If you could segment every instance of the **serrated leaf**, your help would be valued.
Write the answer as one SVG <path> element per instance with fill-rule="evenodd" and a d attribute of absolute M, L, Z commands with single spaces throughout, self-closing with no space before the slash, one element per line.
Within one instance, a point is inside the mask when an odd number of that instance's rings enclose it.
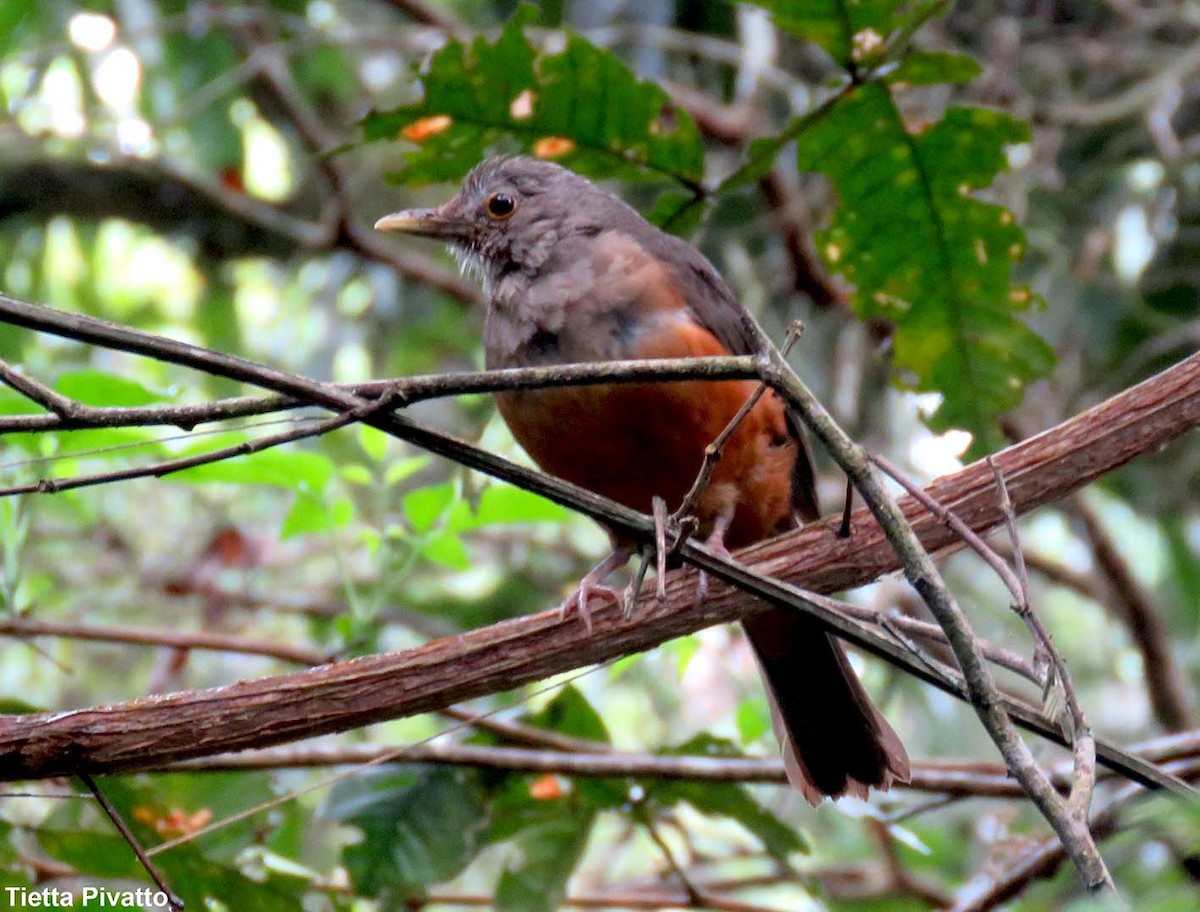
<path fill-rule="evenodd" d="M 694 189 L 699 186 L 704 174 L 704 154 L 699 132 L 689 113 L 677 108 L 658 84 L 640 81 L 620 58 L 568 32 L 563 51 L 538 55 L 523 35 L 523 16 L 516 16 L 493 43 L 479 37 L 469 45 L 453 39 L 434 55 L 422 76 L 423 100 L 391 111 L 368 115 L 362 125 L 367 140 L 403 139 L 413 147 L 404 154 L 405 166 L 394 178 L 409 184 L 460 180 L 502 136 L 514 139 L 524 151 L 553 158 L 593 176 L 627 171 L 631 164 L 668 176 Z"/>
<path fill-rule="evenodd" d="M 961 427 L 975 434 L 977 446 L 989 447 L 996 442 L 995 418 L 1020 402 L 1026 384 L 1048 373 L 1054 360 L 1051 348 L 1016 316 L 1035 300 L 1026 290 L 1011 284 L 1012 266 L 1024 251 L 1024 234 L 1009 211 L 969 195 L 986 186 L 1005 165 L 1004 146 L 1029 140 L 1028 126 L 998 112 L 969 108 L 950 108 L 942 120 L 922 131 L 907 127 L 885 86 L 868 83 L 842 99 L 826 116 L 813 123 L 797 140 L 797 167 L 802 171 L 821 171 L 829 176 L 840 200 L 828 228 L 817 234 L 817 245 L 826 263 L 856 286 L 851 301 L 861 318 L 880 318 L 893 323 L 894 367 L 900 384 L 910 389 L 940 393 L 943 401 L 928 423 L 936 430 Z"/>
<path fill-rule="evenodd" d="M 475 774 L 443 768 L 395 767 L 368 772 L 336 785 L 322 813 L 336 820 L 359 827 L 364 840 L 343 850 L 343 861 L 358 892 L 372 897 L 384 892 L 399 897 L 414 895 L 459 873 L 482 847 L 487 818 L 485 799 Z"/>
<path fill-rule="evenodd" d="M 164 397 L 131 379 L 94 370 L 80 370 L 61 374 L 54 385 L 55 390 L 65 396 L 90 406 L 135 407 L 161 402 Z"/>
<path fill-rule="evenodd" d="M 659 780 L 643 782 L 647 805 L 657 809 L 667 809 L 684 800 L 703 814 L 726 817 L 737 822 L 760 840 L 767 852 L 782 861 L 792 852 L 809 852 L 809 847 L 800 833 L 786 824 L 755 800 L 747 789 L 739 785 L 721 783 Z M 676 747 L 664 749 L 660 753 L 672 756 L 698 755 L 702 756 L 739 757 L 744 755 L 728 740 L 705 734 L 699 735 Z"/>

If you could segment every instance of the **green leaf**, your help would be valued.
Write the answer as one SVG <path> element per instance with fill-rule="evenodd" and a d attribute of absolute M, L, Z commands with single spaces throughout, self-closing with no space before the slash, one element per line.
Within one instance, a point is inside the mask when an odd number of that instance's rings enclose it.
<path fill-rule="evenodd" d="M 673 105 L 665 91 L 655 83 L 642 81 L 617 57 L 568 32 L 563 51 L 538 56 L 523 35 L 524 15 L 515 16 L 493 43 L 479 37 L 469 45 L 453 39 L 434 55 L 422 77 L 423 100 L 386 112 L 370 114 L 363 122 L 364 134 L 369 141 L 403 139 L 411 147 L 404 154 L 404 169 L 394 176 L 407 184 L 460 180 L 502 136 L 514 139 L 524 151 L 556 159 L 593 176 L 628 172 L 630 164 L 662 174 L 696 189 L 704 177 L 704 153 L 699 131 L 689 114 Z"/>
<path fill-rule="evenodd" d="M 386 485 L 391 486 L 417 473 L 430 463 L 431 457 L 423 455 L 399 460 L 390 464 L 385 473 L 384 480 Z"/>
<path fill-rule="evenodd" d="M 647 806 L 663 810 L 685 801 L 703 814 L 732 818 L 759 839 L 769 854 L 783 861 L 791 852 L 809 852 L 808 845 L 799 832 L 790 827 L 756 801 L 747 789 L 739 785 L 707 782 L 667 781 L 643 781 Z M 660 751 L 663 755 L 674 756 L 698 755 L 703 756 L 738 757 L 743 756 L 730 741 L 708 735 L 700 735 L 679 746 Z"/>
<path fill-rule="evenodd" d="M 203 856 L 195 844 L 179 846 L 155 860 L 165 878 L 190 908 L 209 908 L 216 901 L 229 908 L 257 912 L 300 912 L 301 882 L 275 877 L 252 879 L 228 862 L 239 850 L 263 836 L 262 820 L 243 820 L 221 829 L 205 838 Z M 184 774 L 165 777 L 152 784 L 130 777 L 105 777 L 102 789 L 143 844 L 151 844 L 162 838 L 152 823 L 170 819 L 175 808 L 188 815 L 200 814 L 221 819 L 272 796 L 269 776 L 265 774 L 217 773 L 210 777 L 206 774 Z M 85 877 L 145 881 L 145 874 L 128 845 L 89 804 L 70 802 L 60 804 L 37 834 L 39 846 L 51 856 L 65 862 Z M 128 883 L 116 883 L 112 888 L 125 889 Z"/>
<path fill-rule="evenodd" d="M 755 4 L 770 11 L 776 24 L 782 29 L 819 45 L 840 65 L 847 68 L 870 59 L 872 49 L 902 24 L 895 13 L 907 0 L 754 0 Z"/>
<path fill-rule="evenodd" d="M 9 388 L 3 386 L 0 390 L 0 415 L 19 415 L 43 413 L 45 409 L 24 396 Z"/>
<path fill-rule="evenodd" d="M 1026 385 L 1049 372 L 1053 363 L 1052 349 L 1016 316 L 1036 300 L 1028 291 L 1011 283 L 1012 267 L 1025 250 L 1024 236 L 1013 215 L 1002 207 L 975 199 L 970 192 L 987 186 L 1006 164 L 1004 147 L 1029 140 L 1029 127 L 1001 113 L 983 109 L 950 108 L 943 119 L 922 132 L 907 128 L 886 87 L 867 83 L 840 100 L 826 116 L 812 123 L 796 142 L 799 170 L 828 174 L 841 201 L 827 229 L 817 234 L 817 245 L 826 263 L 855 285 L 851 303 L 862 319 L 884 319 L 893 323 L 894 367 L 900 385 L 915 390 L 941 393 L 942 403 L 929 422 L 934 429 L 963 428 L 976 435 L 976 447 L 997 444 L 996 418 L 1019 403 Z"/>
<path fill-rule="evenodd" d="M 195 851 L 176 849 L 154 861 L 165 879 L 190 909 L 220 908 L 215 903 L 243 912 L 303 912 L 301 897 L 304 884 L 294 879 L 273 876 L 263 880 L 249 878 L 232 865 L 220 863 Z M 67 863 L 88 879 L 113 879 L 112 883 L 98 882 L 98 886 L 114 891 L 129 891 L 131 880 L 140 884 L 145 880 L 145 874 L 124 840 L 119 835 L 87 831 L 67 832 L 41 828 L 37 835 L 40 847 L 52 857 Z"/>
<path fill-rule="evenodd" d="M 30 14 L 36 7 L 20 0 L 3 0 L 0 4 L 0 53 L 7 52 L 10 47 L 14 47 L 24 28 L 27 20 L 33 18 Z"/>
<path fill-rule="evenodd" d="M 474 526 L 479 527 L 503 523 L 548 522 L 563 522 L 571 515 L 565 508 L 537 494 L 506 484 L 492 484 L 483 490 L 474 517 Z"/>
<path fill-rule="evenodd" d="M 741 702 L 736 710 L 735 721 L 741 741 L 745 743 L 751 743 L 764 736 L 770 729 L 770 719 L 769 712 L 765 699 L 759 698 L 752 698 Z"/>
<path fill-rule="evenodd" d="M 660 194 L 652 208 L 645 216 L 649 222 L 663 230 L 687 239 L 699 228 L 708 208 L 708 198 L 684 191 L 669 190 Z"/>
<path fill-rule="evenodd" d="M 37 713 L 46 711 L 46 707 L 33 704 L 14 696 L 4 696 L 0 698 L 0 714 L 7 715 L 16 715 Z"/>
<path fill-rule="evenodd" d="M 460 537 L 448 529 L 431 536 L 423 541 L 420 554 L 426 559 L 431 561 L 456 570 L 467 570 L 471 566 L 469 555 Z"/>
<path fill-rule="evenodd" d="M 172 479 L 188 482 L 220 482 L 238 484 L 257 484 L 295 489 L 315 494 L 323 491 L 334 472 L 334 464 L 326 456 L 306 451 L 287 451 L 277 447 L 198 466 L 173 474 Z M 205 445 L 189 448 L 184 455 L 207 452 L 249 440 L 245 434 L 225 434 L 208 440 Z"/>
<path fill-rule="evenodd" d="M 296 497 L 291 508 L 282 523 L 280 534 L 282 540 L 301 534 L 327 532 L 347 525 L 354 517 L 354 504 L 346 498 L 339 498 L 328 504 L 322 496 L 302 491 Z"/>
<path fill-rule="evenodd" d="M 360 423 L 357 427 L 357 435 L 359 444 L 371 459 L 377 462 L 382 461 L 386 455 L 389 439 L 388 435 L 376 428 Z"/>
<path fill-rule="evenodd" d="M 451 481 L 414 490 L 405 495 L 402 501 L 402 508 L 413 530 L 418 533 L 428 532 L 458 497 L 457 488 Z"/>
<path fill-rule="evenodd" d="M 351 484 L 362 486 L 368 486 L 374 483 L 374 477 L 371 472 L 370 469 L 360 463 L 352 463 L 341 467 L 341 477 Z"/>
<path fill-rule="evenodd" d="M 524 723 L 535 727 L 547 729 L 580 738 L 610 744 L 609 733 L 601 717 L 577 688 L 569 684 L 563 686 L 552 700 L 538 712 L 526 715 L 523 719 Z"/>
<path fill-rule="evenodd" d="M 90 406 L 133 407 L 143 406 L 162 401 L 165 397 L 132 380 L 96 370 L 82 370 L 60 374 L 55 384 L 55 390 L 65 396 Z"/>
<path fill-rule="evenodd" d="M 565 894 L 567 883 L 585 849 L 595 818 L 595 811 L 581 806 L 569 796 L 565 798 L 535 801 L 532 819 L 527 814 L 522 830 L 513 841 L 513 848 L 519 855 L 518 860 L 503 871 L 496 889 L 494 907 L 499 912 L 555 912 Z"/>
<path fill-rule="evenodd" d="M 68 454 L 79 454 L 80 458 L 113 460 L 128 458 L 132 453 L 142 457 L 164 455 L 166 450 L 158 441 L 159 432 L 149 428 L 138 427 L 88 429 L 61 433 L 58 438 L 62 445 L 61 452 Z"/>
<path fill-rule="evenodd" d="M 891 84 L 928 85 L 947 83 L 952 84 L 964 84 L 977 77 L 982 71 L 981 65 L 974 59 L 965 55 L 946 52 L 915 51 L 907 55 L 896 68 L 886 75 L 886 81 Z"/>
<path fill-rule="evenodd" d="M 487 819 L 485 799 L 475 774 L 447 769 L 405 766 L 371 770 L 336 785 L 323 812 L 334 819 L 358 827 L 363 833 L 362 841 L 343 850 L 342 859 L 358 892 L 374 897 L 382 893 L 400 897 L 416 895 L 428 887 L 445 881 L 459 873 L 481 848 Z"/>

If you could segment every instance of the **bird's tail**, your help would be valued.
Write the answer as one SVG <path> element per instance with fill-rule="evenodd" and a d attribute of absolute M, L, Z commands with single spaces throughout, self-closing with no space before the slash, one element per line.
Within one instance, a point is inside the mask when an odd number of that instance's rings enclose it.
<path fill-rule="evenodd" d="M 910 760 L 896 733 L 871 702 L 847 660 L 840 643 L 812 619 L 793 611 L 778 609 L 751 616 L 743 622 L 763 672 L 775 732 L 782 749 L 789 781 L 814 805 L 824 798 L 851 795 L 866 798 L 868 788 L 887 789 L 895 781 L 907 782 L 910 778 Z"/>

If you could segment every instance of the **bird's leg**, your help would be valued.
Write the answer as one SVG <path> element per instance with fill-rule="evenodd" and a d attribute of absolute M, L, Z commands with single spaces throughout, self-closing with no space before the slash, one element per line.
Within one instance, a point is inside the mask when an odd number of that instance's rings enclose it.
<path fill-rule="evenodd" d="M 719 555 L 726 558 L 731 558 L 730 553 L 724 543 L 724 537 L 733 519 L 733 511 L 729 510 L 718 515 L 711 531 L 704 544 Z M 708 590 L 708 574 L 703 569 L 699 571 L 696 600 L 697 604 L 701 603 L 707 598 Z"/>
<path fill-rule="evenodd" d="M 655 496 L 651 499 L 655 533 L 653 551 L 656 570 L 656 598 L 661 604 L 666 601 L 665 578 L 668 549 L 666 543 L 666 531 L 668 520 L 666 503 L 661 497 Z M 643 545 L 638 547 L 639 563 L 633 578 L 622 594 L 621 600 L 623 617 L 628 620 L 633 616 L 635 604 L 650 564 L 650 558 Z"/>
<path fill-rule="evenodd" d="M 560 616 L 565 619 L 573 610 L 577 610 L 588 633 L 592 632 L 593 626 L 589 604 L 590 600 L 594 595 L 607 601 L 620 602 L 620 596 L 615 590 L 599 584 L 609 575 L 626 564 L 634 552 L 634 547 L 629 544 L 619 544 L 614 546 L 613 551 L 588 572 L 581 580 L 576 591 L 560 605 Z"/>
<path fill-rule="evenodd" d="M 665 603 L 666 597 L 665 577 L 667 557 L 666 534 L 666 527 L 668 520 L 666 503 L 661 497 L 654 496 L 652 502 L 655 531 L 656 586 L 656 597 L 659 603 Z"/>

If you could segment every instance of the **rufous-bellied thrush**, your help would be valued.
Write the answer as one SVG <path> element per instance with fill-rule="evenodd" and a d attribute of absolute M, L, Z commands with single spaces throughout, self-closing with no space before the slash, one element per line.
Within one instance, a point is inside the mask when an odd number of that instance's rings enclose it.
<path fill-rule="evenodd" d="M 513 157 L 488 159 L 471 171 L 458 194 L 439 208 L 403 211 L 380 219 L 376 228 L 442 239 L 482 282 L 488 305 L 485 333 L 487 367 L 502 368 L 614 360 L 757 353 L 767 342 L 710 262 L 692 246 L 655 228 L 621 200 L 574 173 L 548 161 Z M 498 407 L 517 441 L 544 470 L 640 511 L 649 512 L 656 495 L 674 509 L 681 504 L 701 467 L 705 451 L 756 388 L 755 380 L 596 385 L 497 393 Z M 817 623 L 798 612 L 776 609 L 749 616 L 742 622 L 759 661 L 790 781 L 814 804 L 826 796 L 859 795 L 909 778 L 910 762 L 895 732 L 871 702 L 837 642 Z M 730 436 L 692 513 L 712 546 L 733 548 L 753 543 L 818 518 L 813 469 L 796 420 L 776 395 L 764 395 Z M 589 598 L 615 595 L 599 584 L 633 554 L 632 544 L 614 538 L 614 552 L 586 575 L 568 603 L 590 624 Z"/>

